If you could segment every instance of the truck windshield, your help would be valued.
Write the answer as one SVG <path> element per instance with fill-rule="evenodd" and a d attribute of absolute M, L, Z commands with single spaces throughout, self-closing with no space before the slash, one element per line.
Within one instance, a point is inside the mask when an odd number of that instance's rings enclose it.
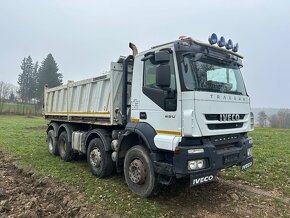
<path fill-rule="evenodd" d="M 180 62 L 179 65 L 183 82 L 184 89 L 190 91 L 203 91 L 225 93 L 240 95 L 247 95 L 239 67 L 239 66 L 231 62 L 206 56 L 201 56 L 197 58 L 191 54 L 186 54 L 184 55 L 180 55 L 179 58 Z"/>

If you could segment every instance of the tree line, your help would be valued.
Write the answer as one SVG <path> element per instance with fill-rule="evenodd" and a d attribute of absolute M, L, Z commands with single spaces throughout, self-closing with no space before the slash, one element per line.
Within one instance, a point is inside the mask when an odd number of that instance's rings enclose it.
<path fill-rule="evenodd" d="M 42 61 L 40 67 L 38 61 L 36 61 L 35 64 L 30 56 L 26 57 L 22 60 L 21 67 L 22 72 L 18 75 L 18 83 L 19 87 L 18 92 L 20 99 L 25 103 L 30 103 L 32 102 L 37 103 L 41 103 L 43 100 L 43 96 L 44 86 L 47 85 L 50 87 L 54 87 L 62 84 L 62 79 L 63 77 L 61 73 L 58 73 L 58 66 L 52 55 L 53 54 L 48 54 L 46 58 Z"/>
<path fill-rule="evenodd" d="M 59 70 L 58 66 L 52 54 L 48 54 L 46 58 L 39 65 L 38 60 L 34 63 L 31 57 L 32 56 L 24 57 L 20 66 L 21 71 L 18 77 L 18 87 L 4 81 L 0 81 L 0 113 L 3 113 L 4 103 L 11 105 L 11 103 L 16 103 L 18 108 L 17 111 L 13 111 L 13 113 L 18 113 L 25 114 L 25 106 L 29 104 L 35 105 L 36 109 L 38 106 L 38 112 L 36 112 L 37 109 L 34 110 L 36 114 L 40 114 L 40 109 L 43 102 L 43 98 L 44 86 L 48 84 L 48 87 L 54 87 L 62 84 L 62 74 L 58 72 Z M 21 104 L 21 110 L 17 105 Z"/>
<path fill-rule="evenodd" d="M 260 127 L 264 127 L 281 128 L 290 128 L 290 110 L 288 109 L 281 109 L 275 114 L 273 114 L 269 116 L 264 112 L 266 111 L 260 111 L 258 114 L 258 119 L 257 117 L 258 124 Z"/>

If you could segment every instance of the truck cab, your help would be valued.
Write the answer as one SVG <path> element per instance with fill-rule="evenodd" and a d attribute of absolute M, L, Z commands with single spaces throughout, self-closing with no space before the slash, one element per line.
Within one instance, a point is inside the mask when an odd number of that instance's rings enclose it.
<path fill-rule="evenodd" d="M 151 154 L 153 165 L 162 183 L 168 183 L 174 178 L 190 176 L 190 186 L 212 181 L 219 170 L 235 165 L 240 165 L 242 170 L 252 166 L 251 148 L 253 143 L 253 139 L 246 134 L 253 129 L 253 117 L 250 106 L 250 98 L 246 91 L 241 72 L 242 64 L 242 56 L 229 49 L 204 43 L 186 37 L 173 42 L 153 47 L 149 50 L 136 55 L 134 61 L 131 96 L 131 116 L 127 126 L 128 130 L 142 132 L 148 138 L 152 139 L 149 148 L 154 155 Z M 150 127 L 154 131 L 149 131 Z"/>

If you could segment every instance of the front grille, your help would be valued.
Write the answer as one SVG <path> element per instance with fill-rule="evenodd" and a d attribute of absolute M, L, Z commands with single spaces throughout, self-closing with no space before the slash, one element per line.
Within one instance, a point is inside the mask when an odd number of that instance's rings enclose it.
<path fill-rule="evenodd" d="M 241 135 L 239 134 L 232 134 L 228 135 L 224 135 L 212 136 L 210 139 L 210 140 L 215 146 L 217 150 L 229 149 L 233 149 L 238 146 L 238 145 L 240 138 Z"/>
<path fill-rule="evenodd" d="M 243 123 L 223 123 L 221 124 L 207 124 L 207 125 L 210 130 L 214 130 L 229 129 L 241 128 L 243 125 Z"/>
<path fill-rule="evenodd" d="M 214 145 L 227 144 L 225 145 L 230 144 L 234 144 L 238 142 L 240 138 L 239 136 L 241 135 L 237 134 L 232 134 L 230 135 L 222 135 L 212 136 L 210 139 L 211 141 Z"/>
<path fill-rule="evenodd" d="M 207 120 L 212 121 L 216 121 L 214 120 L 219 121 L 220 121 L 220 114 L 205 114 L 206 121 Z M 239 120 L 243 120 L 245 116 L 245 114 L 239 114 Z"/>

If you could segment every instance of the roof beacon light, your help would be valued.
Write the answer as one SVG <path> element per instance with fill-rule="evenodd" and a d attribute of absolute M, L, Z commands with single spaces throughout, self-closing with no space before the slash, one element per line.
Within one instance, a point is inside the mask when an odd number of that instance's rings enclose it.
<path fill-rule="evenodd" d="M 229 39 L 226 44 L 225 47 L 226 45 L 226 49 L 231 50 L 233 47 L 233 43 L 231 39 Z"/>
<path fill-rule="evenodd" d="M 238 52 L 239 46 L 237 42 L 233 47 L 232 51 L 234 52 Z"/>
<path fill-rule="evenodd" d="M 210 35 L 208 39 L 209 43 L 212 45 L 216 44 L 218 40 L 217 35 L 214 33 Z"/>
<path fill-rule="evenodd" d="M 218 46 L 220 47 L 224 47 L 225 45 L 225 38 L 222 36 L 221 36 L 218 42 Z"/>

